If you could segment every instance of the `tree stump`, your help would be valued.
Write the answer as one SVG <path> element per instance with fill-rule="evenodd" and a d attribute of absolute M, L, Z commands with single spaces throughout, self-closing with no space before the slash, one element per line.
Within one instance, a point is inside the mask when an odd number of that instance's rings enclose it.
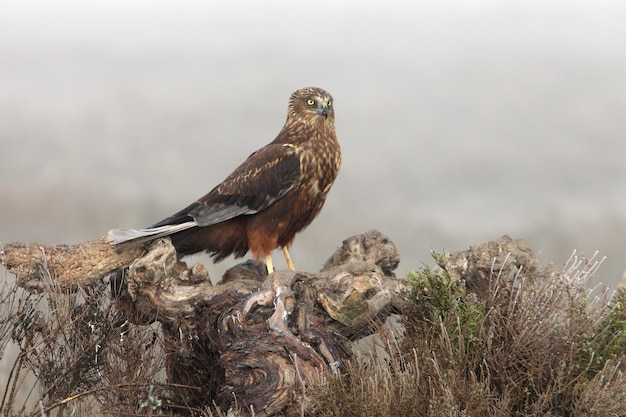
<path fill-rule="evenodd" d="M 169 239 L 160 239 L 130 252 L 118 253 L 105 242 L 103 237 L 76 246 L 11 243 L 4 247 L 0 260 L 16 277 L 20 286 L 36 292 L 64 291 L 95 285 L 112 272 L 111 286 L 117 307 L 128 321 L 137 324 L 161 323 L 168 383 L 195 388 L 183 391 L 188 405 L 195 408 L 207 407 L 215 403 L 225 408 L 246 410 L 258 416 L 281 413 L 298 414 L 304 401 L 301 388 L 322 375 L 339 373 L 352 353 L 351 342 L 373 332 L 376 325 L 401 305 L 408 287 L 406 281 L 396 279 L 392 274 L 400 260 L 394 244 L 379 232 L 373 230 L 344 240 L 342 247 L 331 256 L 320 273 L 277 271 L 268 276 L 262 263 L 246 262 L 228 270 L 219 284 L 213 286 L 204 267 L 199 264 L 189 267 L 179 259 Z"/>

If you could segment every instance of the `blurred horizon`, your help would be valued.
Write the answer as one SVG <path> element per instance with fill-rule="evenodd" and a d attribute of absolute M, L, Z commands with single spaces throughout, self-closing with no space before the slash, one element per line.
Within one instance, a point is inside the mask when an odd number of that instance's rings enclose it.
<path fill-rule="evenodd" d="M 343 239 L 375 227 L 397 244 L 401 257 L 398 277 L 431 262 L 429 250 L 458 250 L 505 234 L 526 240 L 545 263 L 563 264 L 574 249 L 590 258 L 596 252 L 607 257 L 596 278 L 604 284 L 615 286 L 626 268 L 624 236 L 626 232 L 626 53 L 626 3 L 615 1 L 383 1 L 362 2 L 321 0 L 312 4 L 272 1 L 262 3 L 181 1 L 4 1 L 0 18 L 0 242 L 78 243 L 119 227 L 141 227 L 155 222 L 182 208 L 214 187 L 253 151 L 274 139 L 284 121 L 289 93 L 310 84 L 327 89 L 335 97 L 337 129 L 343 152 L 343 168 L 319 218 L 296 238 L 292 252 L 297 269 L 317 272 Z M 231 258 L 208 268 L 214 279 L 238 261 Z M 278 268 L 285 267 L 280 251 L 273 255 Z"/>

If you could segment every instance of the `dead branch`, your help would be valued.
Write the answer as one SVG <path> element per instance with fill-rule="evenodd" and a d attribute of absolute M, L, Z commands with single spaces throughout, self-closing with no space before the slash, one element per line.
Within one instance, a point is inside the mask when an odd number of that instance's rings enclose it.
<path fill-rule="evenodd" d="M 34 292 L 45 292 L 51 282 L 58 286 L 63 291 L 72 289 L 78 286 L 89 286 L 111 273 L 128 265 L 143 252 L 144 247 L 140 246 L 126 252 L 119 253 L 105 240 L 106 236 L 100 236 L 90 241 L 76 245 L 43 245 L 38 243 L 20 242 L 13 242 L 6 244 L 0 253 L 0 263 L 6 267 L 8 271 L 16 276 L 21 287 Z"/>

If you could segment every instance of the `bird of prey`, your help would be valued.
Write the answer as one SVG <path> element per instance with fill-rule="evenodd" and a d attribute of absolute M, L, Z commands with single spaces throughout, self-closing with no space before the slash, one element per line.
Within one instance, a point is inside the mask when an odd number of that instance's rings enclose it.
<path fill-rule="evenodd" d="M 250 249 L 256 260 L 264 259 L 269 273 L 273 272 L 272 251 L 276 248 L 282 248 L 288 267 L 294 269 L 288 250 L 296 234 L 310 224 L 319 213 L 340 168 L 341 152 L 334 125 L 334 104 L 332 96 L 321 88 L 308 87 L 297 90 L 290 96 L 286 121 L 282 129 L 272 142 L 253 153 L 222 182 L 205 195 L 184 209 L 146 229 L 115 229 L 108 232 L 107 241 L 122 251 L 141 243 L 169 235 L 179 256 L 205 251 L 211 254 L 216 262 L 230 255 L 242 258 Z"/>

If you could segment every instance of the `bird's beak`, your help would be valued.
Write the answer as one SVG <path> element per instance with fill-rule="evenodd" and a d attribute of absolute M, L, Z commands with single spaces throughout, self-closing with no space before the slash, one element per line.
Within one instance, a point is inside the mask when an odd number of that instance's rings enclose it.
<path fill-rule="evenodd" d="M 322 107 L 321 112 L 324 117 L 327 118 L 329 113 L 329 109 L 327 105 L 323 104 Z"/>

